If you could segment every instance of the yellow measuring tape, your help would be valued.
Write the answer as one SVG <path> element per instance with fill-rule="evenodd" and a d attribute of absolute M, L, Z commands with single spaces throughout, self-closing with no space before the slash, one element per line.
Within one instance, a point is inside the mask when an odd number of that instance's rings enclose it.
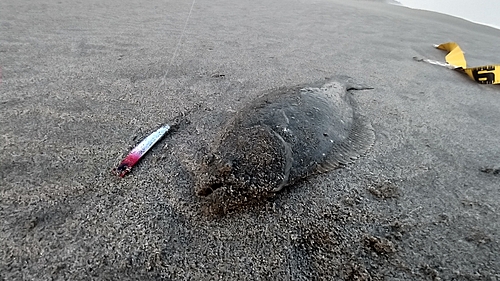
<path fill-rule="evenodd" d="M 465 58 L 463 52 L 456 42 L 449 42 L 434 46 L 437 48 L 449 52 L 445 58 L 446 62 L 454 69 L 459 70 L 464 72 L 474 80 L 482 84 L 500 84 L 500 65 L 490 65 L 477 67 L 467 68 Z"/>

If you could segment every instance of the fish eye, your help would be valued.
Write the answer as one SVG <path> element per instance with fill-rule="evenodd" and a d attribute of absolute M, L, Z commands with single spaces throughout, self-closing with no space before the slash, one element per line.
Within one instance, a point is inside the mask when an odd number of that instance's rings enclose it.
<path fill-rule="evenodd" d="M 206 154 L 208 155 L 204 155 L 202 160 L 204 164 L 208 165 L 209 164 L 213 163 L 215 159 L 215 155 L 213 154 Z"/>

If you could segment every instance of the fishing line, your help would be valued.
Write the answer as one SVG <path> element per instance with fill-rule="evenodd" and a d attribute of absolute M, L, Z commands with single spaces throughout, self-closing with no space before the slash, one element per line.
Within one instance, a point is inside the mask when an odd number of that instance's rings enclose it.
<path fill-rule="evenodd" d="M 176 57 L 182 40 L 185 34 L 186 29 L 190 18 L 192 13 L 193 8 L 196 0 L 193 0 L 187 17 L 185 23 L 178 41 L 175 47 L 174 52 L 170 60 L 169 64 L 163 77 L 161 85 L 162 84 L 163 86 L 166 82 L 166 78 L 171 67 Z"/>
<path fill-rule="evenodd" d="M 168 131 L 170 131 L 171 127 L 169 124 L 165 124 L 160 128 L 156 131 L 151 134 L 139 143 L 120 163 L 117 167 L 112 170 L 114 174 L 120 177 L 124 177 L 139 161 Z M 175 47 L 174 52 L 171 58 L 168 66 L 163 77 L 161 84 L 164 84 L 166 81 L 166 77 L 168 74 L 169 69 L 172 65 L 178 52 L 180 45 L 185 33 L 195 2 L 195 0 L 193 0 L 190 9 L 180 36 L 178 41 Z M 1 81 L 1 67 L 0 69 L 0 83 Z"/>

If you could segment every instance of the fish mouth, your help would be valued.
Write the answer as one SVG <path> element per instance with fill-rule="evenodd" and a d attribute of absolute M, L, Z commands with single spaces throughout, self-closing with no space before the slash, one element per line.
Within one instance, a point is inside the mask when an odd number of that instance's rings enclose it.
<path fill-rule="evenodd" d="M 206 184 L 199 190 L 198 190 L 197 194 L 204 197 L 208 196 L 214 192 L 214 191 L 223 186 L 223 184 L 219 182 L 215 182 L 217 183 Z"/>

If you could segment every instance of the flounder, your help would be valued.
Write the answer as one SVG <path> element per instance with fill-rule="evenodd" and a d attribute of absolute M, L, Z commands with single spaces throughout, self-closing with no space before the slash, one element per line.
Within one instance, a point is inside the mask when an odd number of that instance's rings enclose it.
<path fill-rule="evenodd" d="M 375 136 L 372 126 L 364 117 L 357 112 L 357 106 L 351 94 L 345 84 L 330 80 L 326 80 L 317 83 L 276 90 L 262 96 L 238 112 L 221 130 L 211 149 L 211 153 L 205 156 L 201 166 L 196 189 L 198 195 L 211 197 L 225 208 L 229 209 L 256 199 L 266 198 L 308 176 L 329 171 L 350 163 L 368 150 L 374 142 Z"/>

